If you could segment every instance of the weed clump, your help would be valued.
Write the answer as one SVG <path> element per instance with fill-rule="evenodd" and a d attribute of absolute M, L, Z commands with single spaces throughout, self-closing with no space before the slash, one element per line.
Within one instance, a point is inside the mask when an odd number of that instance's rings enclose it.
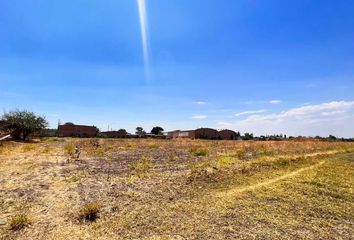
<path fill-rule="evenodd" d="M 137 174 L 139 175 L 144 174 L 152 167 L 151 159 L 147 157 L 143 157 L 142 160 L 136 163 L 134 163 L 131 165 L 131 169 Z"/>
<path fill-rule="evenodd" d="M 37 148 L 38 147 L 32 144 L 27 144 L 23 146 L 22 149 L 23 152 L 35 151 Z"/>
<path fill-rule="evenodd" d="M 29 225 L 30 225 L 31 222 L 28 216 L 24 214 L 20 214 L 12 217 L 9 223 L 10 227 L 10 230 L 17 231 L 22 229 Z"/>
<path fill-rule="evenodd" d="M 96 220 L 99 216 L 100 209 L 100 205 L 98 203 L 94 202 L 95 203 L 89 203 L 85 205 L 84 206 L 81 210 L 79 214 L 79 219 L 81 222 L 85 222 L 87 221 L 92 222 Z"/>
<path fill-rule="evenodd" d="M 168 160 L 172 162 L 176 160 L 176 158 L 175 153 L 171 153 L 173 152 L 169 153 L 168 154 Z"/>
<path fill-rule="evenodd" d="M 213 163 L 209 161 L 202 161 L 204 162 L 200 162 L 192 164 L 189 166 L 190 170 L 190 174 L 187 179 L 187 182 L 190 183 L 197 181 L 207 183 L 209 183 L 217 181 L 216 171 L 214 170 L 217 170 L 213 167 Z"/>
<path fill-rule="evenodd" d="M 193 148 L 189 151 L 195 156 L 207 156 L 209 154 L 209 150 L 205 148 Z"/>
<path fill-rule="evenodd" d="M 156 143 L 150 143 L 148 146 L 149 149 L 155 149 L 159 148 L 159 145 Z"/>
<path fill-rule="evenodd" d="M 234 163 L 235 163 L 235 159 L 230 157 L 224 156 L 219 156 L 216 161 L 216 166 L 219 167 L 231 165 Z"/>
<path fill-rule="evenodd" d="M 68 144 L 64 147 L 65 152 L 71 157 L 73 157 L 75 152 L 74 150 L 75 148 L 73 144 L 70 143 Z"/>
<path fill-rule="evenodd" d="M 105 156 L 105 150 L 102 148 L 98 148 L 93 151 L 93 155 L 97 157 L 101 157 Z"/>

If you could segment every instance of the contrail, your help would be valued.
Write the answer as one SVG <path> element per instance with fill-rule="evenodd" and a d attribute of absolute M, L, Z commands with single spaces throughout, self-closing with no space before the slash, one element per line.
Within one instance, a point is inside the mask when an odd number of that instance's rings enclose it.
<path fill-rule="evenodd" d="M 145 72 L 145 76 L 147 81 L 151 80 L 150 79 L 150 75 L 149 58 L 148 39 L 148 26 L 146 9 L 146 5 L 145 0 L 137 0 L 139 12 L 140 23 L 142 39 L 142 45 L 144 58 Z"/>

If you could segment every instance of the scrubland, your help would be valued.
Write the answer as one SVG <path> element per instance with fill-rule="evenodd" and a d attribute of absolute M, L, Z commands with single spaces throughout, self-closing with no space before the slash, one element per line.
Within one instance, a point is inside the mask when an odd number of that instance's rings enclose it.
<path fill-rule="evenodd" d="M 179 140 L 129 139 L 66 139 L 48 138 L 37 142 L 29 143 L 5 142 L 0 147 L 0 219 L 6 222 L 0 226 L 0 239 L 199 239 L 354 239 L 354 143 L 307 141 L 282 141 L 278 142 Z M 79 146 L 82 151 L 78 162 L 75 157 L 75 146 Z"/>

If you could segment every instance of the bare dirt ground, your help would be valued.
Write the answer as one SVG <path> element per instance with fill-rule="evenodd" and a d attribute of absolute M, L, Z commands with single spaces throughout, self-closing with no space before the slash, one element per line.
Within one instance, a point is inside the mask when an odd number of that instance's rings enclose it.
<path fill-rule="evenodd" d="M 209 239 L 354 239 L 354 143 L 304 141 L 300 142 L 291 141 L 273 142 L 129 139 L 61 139 L 51 138 L 35 143 L 22 143 L 8 142 L 0 146 L 0 219 L 6 223 L 0 226 L 0 239 Z M 95 206 L 99 217 L 93 221 L 83 219 L 82 215 L 87 206 Z M 74 146 L 80 146 L 81 152 L 79 161 L 75 161 Z M 24 223 L 19 228 L 14 228 L 14 222 Z"/>

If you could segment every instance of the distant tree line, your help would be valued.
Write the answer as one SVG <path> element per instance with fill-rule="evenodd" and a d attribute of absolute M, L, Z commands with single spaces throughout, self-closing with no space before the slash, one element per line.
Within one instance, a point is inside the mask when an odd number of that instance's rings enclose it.
<path fill-rule="evenodd" d="M 15 140 L 28 140 L 29 136 L 36 134 L 39 136 L 48 137 L 57 136 L 57 129 L 48 129 L 48 122 L 44 116 L 39 116 L 32 112 L 25 110 L 13 110 L 15 111 L 6 112 L 1 116 L 0 120 L 7 122 L 7 128 L 11 130 L 12 136 Z M 315 139 L 321 141 L 354 141 L 354 138 L 338 138 L 334 135 L 330 135 L 327 137 L 319 137 L 321 136 L 311 137 L 298 136 L 296 137 L 292 136 L 288 136 L 284 134 L 262 135 L 256 138 L 253 133 L 246 132 L 242 136 L 240 132 L 236 132 L 236 136 L 235 140 L 244 140 L 273 141 L 304 139 Z M 135 134 L 137 137 L 156 136 L 163 136 L 164 129 L 160 126 L 156 126 L 151 129 L 150 133 L 148 133 L 140 126 L 135 128 Z M 117 132 L 119 136 L 125 136 L 129 134 L 125 129 L 119 129 Z M 99 137 L 108 137 L 101 134 L 100 133 Z"/>

